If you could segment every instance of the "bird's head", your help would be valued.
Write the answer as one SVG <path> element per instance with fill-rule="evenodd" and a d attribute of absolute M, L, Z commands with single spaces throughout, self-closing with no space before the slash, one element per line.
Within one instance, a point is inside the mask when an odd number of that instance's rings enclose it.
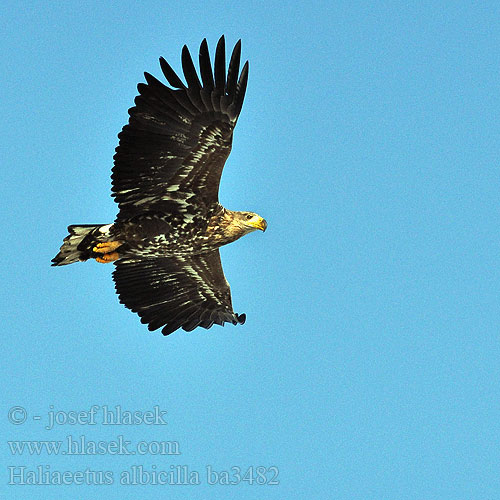
<path fill-rule="evenodd" d="M 237 212 L 237 218 L 238 224 L 248 232 L 256 230 L 260 230 L 265 231 L 267 227 L 267 223 L 266 220 L 257 214 L 252 212 Z"/>

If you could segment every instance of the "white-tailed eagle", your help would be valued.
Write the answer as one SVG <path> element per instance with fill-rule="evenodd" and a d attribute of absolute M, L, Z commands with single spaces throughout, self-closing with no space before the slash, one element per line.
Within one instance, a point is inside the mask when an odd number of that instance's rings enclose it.
<path fill-rule="evenodd" d="M 129 109 L 130 119 L 120 132 L 112 172 L 112 195 L 118 204 L 119 211 L 113 224 L 72 225 L 52 265 L 59 266 L 90 259 L 103 263 L 114 262 L 113 280 L 121 303 L 138 314 L 151 331 L 162 327 L 162 334 L 167 335 L 180 328 L 190 331 L 199 326 L 209 328 L 214 324 L 244 324 L 245 315 L 233 312 L 229 285 L 223 273 L 218 248 L 258 229 L 265 231 L 267 222 L 255 213 L 226 210 L 218 201 L 218 190 L 223 167 L 231 149 L 233 131 L 242 107 L 248 79 L 248 62 L 240 69 L 241 42 L 234 47 L 226 75 L 225 42 L 222 36 L 217 44 L 213 69 L 206 40 L 201 43 L 199 53 L 200 81 L 187 46 L 182 49 L 182 66 L 186 83 L 182 81 L 164 59 L 160 58 L 161 68 L 170 86 L 165 85 L 149 74 L 145 73 L 146 84 L 140 82 L 134 108 Z"/>

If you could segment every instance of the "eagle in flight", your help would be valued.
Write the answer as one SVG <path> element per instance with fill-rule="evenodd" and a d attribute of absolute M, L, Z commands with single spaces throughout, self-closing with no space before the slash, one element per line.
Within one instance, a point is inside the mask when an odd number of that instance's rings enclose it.
<path fill-rule="evenodd" d="M 130 119 L 120 132 L 112 172 L 112 195 L 118 204 L 119 211 L 113 224 L 72 225 L 52 265 L 60 266 L 91 259 L 101 263 L 114 262 L 113 280 L 121 303 L 138 314 L 151 331 L 162 327 L 162 334 L 167 335 L 180 328 L 190 331 L 199 326 L 209 328 L 215 324 L 243 324 L 247 316 L 233 312 L 229 285 L 224 275 L 218 248 L 256 230 L 266 231 L 267 222 L 254 212 L 226 210 L 218 201 L 219 184 L 225 162 L 231 150 L 233 131 L 242 107 L 248 79 L 248 62 L 240 69 L 241 40 L 234 46 L 226 75 L 225 42 L 223 35 L 218 41 L 212 70 L 207 41 L 203 40 L 199 51 L 200 81 L 188 48 L 184 46 L 182 52 L 182 66 L 186 83 L 181 80 L 164 58 L 160 58 L 161 69 L 170 86 L 165 85 L 149 74 L 145 73 L 146 84 L 140 82 L 134 108 L 129 109 Z"/>

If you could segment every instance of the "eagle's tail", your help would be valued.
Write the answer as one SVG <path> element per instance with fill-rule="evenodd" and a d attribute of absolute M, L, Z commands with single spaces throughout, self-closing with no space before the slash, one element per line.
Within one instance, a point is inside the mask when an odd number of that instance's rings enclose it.
<path fill-rule="evenodd" d="M 52 266 L 58 266 L 65 265 L 80 261 L 84 261 L 97 256 L 93 251 L 94 246 L 99 242 L 105 242 L 109 237 L 109 232 L 112 224 L 101 224 L 97 225 L 72 225 L 68 227 L 69 235 L 64 240 L 59 252 L 52 260 Z"/>

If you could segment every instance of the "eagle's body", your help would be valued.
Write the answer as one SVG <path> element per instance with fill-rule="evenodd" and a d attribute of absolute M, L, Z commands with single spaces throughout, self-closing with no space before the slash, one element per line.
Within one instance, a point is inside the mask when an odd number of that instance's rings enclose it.
<path fill-rule="evenodd" d="M 147 84 L 139 84 L 135 107 L 130 109 L 130 120 L 120 133 L 113 171 L 113 195 L 119 206 L 119 212 L 113 224 L 68 226 L 69 232 L 58 255 L 53 260 L 53 265 L 62 265 L 93 258 L 100 262 L 115 262 L 116 268 L 113 274 L 120 301 L 138 314 L 151 330 L 161 327 L 165 335 L 180 327 L 189 331 L 198 326 L 208 328 L 214 324 L 243 323 L 246 316 L 233 313 L 230 290 L 222 270 L 218 248 L 256 229 L 266 230 L 267 223 L 261 217 L 251 212 L 238 212 L 227 210 L 218 203 L 218 191 L 221 173 L 231 147 L 233 130 L 243 103 L 248 73 L 248 62 L 239 75 L 240 41 L 233 50 L 226 80 L 224 40 L 222 36 L 217 46 L 213 73 L 205 39 L 201 44 L 199 58 L 202 83 L 198 78 L 187 46 L 182 51 L 182 62 L 187 85 L 182 82 L 164 59 L 160 59 L 162 69 L 172 88 L 167 87 L 146 72 Z"/>
<path fill-rule="evenodd" d="M 209 213 L 206 227 L 191 223 L 176 223 L 170 218 L 155 214 L 147 214 L 132 220 L 123 221 L 112 225 L 109 232 L 113 240 L 118 240 L 126 242 L 121 248 L 120 255 L 124 257 L 136 257 L 153 258 L 159 255 L 165 256 L 194 255 L 209 252 L 234 241 L 255 228 L 248 228 L 240 225 L 236 222 L 242 212 L 232 212 L 219 205 L 214 207 L 213 213 Z"/>

